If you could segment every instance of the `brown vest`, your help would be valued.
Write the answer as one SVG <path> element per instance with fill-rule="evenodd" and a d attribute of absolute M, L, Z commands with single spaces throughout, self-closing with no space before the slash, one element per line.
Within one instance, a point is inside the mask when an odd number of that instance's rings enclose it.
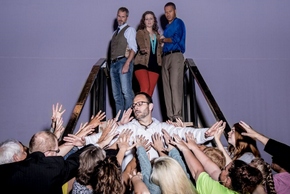
<path fill-rule="evenodd" d="M 125 56 L 125 54 L 127 46 L 127 40 L 124 35 L 124 34 L 126 30 L 129 26 L 127 25 L 116 35 L 115 34 L 112 36 L 111 43 L 111 59 L 115 59 L 120 56 Z"/>

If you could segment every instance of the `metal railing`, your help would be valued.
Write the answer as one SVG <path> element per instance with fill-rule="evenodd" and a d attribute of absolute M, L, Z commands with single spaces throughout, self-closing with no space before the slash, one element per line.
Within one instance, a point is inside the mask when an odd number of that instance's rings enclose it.
<path fill-rule="evenodd" d="M 67 136 L 67 134 L 73 133 L 81 113 L 90 93 L 91 95 L 91 100 L 90 104 L 91 110 L 91 115 L 96 115 L 99 110 L 106 110 L 106 90 L 108 74 L 105 58 L 101 58 L 92 68 L 89 74 L 74 108 L 64 132 L 63 136 Z M 184 108 L 183 112 L 184 116 L 184 122 L 192 121 L 194 127 L 196 127 L 198 122 L 197 120 L 203 121 L 203 119 L 198 113 L 198 104 L 196 100 L 196 90 L 195 83 L 197 83 L 213 114 L 217 120 L 222 120 L 227 122 L 224 116 L 215 100 L 202 76 L 199 71 L 193 60 L 188 57 L 185 61 L 185 75 L 188 74 L 188 80 L 186 75 L 184 81 Z M 228 123 L 224 132 L 225 137 L 227 138 L 227 134 L 230 130 Z"/>

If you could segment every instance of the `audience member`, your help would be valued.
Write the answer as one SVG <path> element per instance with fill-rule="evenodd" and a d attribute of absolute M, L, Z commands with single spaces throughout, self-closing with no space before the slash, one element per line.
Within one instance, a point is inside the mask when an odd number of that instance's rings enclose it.
<path fill-rule="evenodd" d="M 220 141 L 221 133 L 222 135 L 225 127 L 225 123 L 223 126 L 215 135 L 215 140 L 217 144 L 219 149 L 226 155 L 227 163 L 228 164 L 232 160 L 238 159 L 243 161 L 249 164 L 253 159 L 261 156 L 256 144 L 256 142 L 253 138 L 241 135 L 244 132 L 246 132 L 244 128 L 238 123 L 235 123 L 232 128 L 230 132 L 228 132 L 228 143 L 229 143 L 228 147 L 228 151 L 229 157 L 227 156 L 227 152 L 224 151 L 224 147 L 222 145 Z"/>
<path fill-rule="evenodd" d="M 116 156 L 109 156 L 111 157 L 107 157 L 103 160 L 98 161 L 98 162 L 91 177 L 91 184 L 93 188 L 95 194 L 101 194 L 99 193 L 106 194 L 120 194 L 124 193 L 125 188 L 124 187 L 122 179 L 122 172 L 121 167 L 118 161 Z"/>
<path fill-rule="evenodd" d="M 28 148 L 23 145 L 22 143 L 17 140 L 14 139 L 10 139 L 0 143 L 0 164 L 4 164 L 16 162 L 24 160 L 27 157 L 28 153 Z"/>
<path fill-rule="evenodd" d="M 137 43 L 139 50 L 136 55 L 134 62 L 134 68 L 135 76 L 139 83 L 140 89 L 141 92 L 145 92 L 151 96 L 152 96 L 160 74 L 161 70 L 161 63 L 162 61 L 161 56 L 162 50 L 161 45 L 158 40 L 160 39 L 160 35 L 158 31 L 158 25 L 157 20 L 155 14 L 151 11 L 146 11 L 142 16 L 141 20 L 138 27 L 136 37 Z"/>
<path fill-rule="evenodd" d="M 132 86 L 133 70 L 133 63 L 132 61 L 137 51 L 136 34 L 136 30 L 128 25 L 127 22 L 129 14 L 129 10 L 123 6 L 118 9 L 117 15 L 118 29 L 114 33 L 111 40 L 111 55 L 110 74 L 112 89 L 113 96 L 115 101 L 116 115 L 119 110 L 121 110 L 120 118 L 122 117 L 123 111 L 128 109 L 131 105 L 134 97 L 134 94 Z M 128 57 L 126 54 L 127 48 L 129 48 L 129 52 Z"/>
<path fill-rule="evenodd" d="M 251 166 L 240 160 L 234 160 L 229 164 L 222 170 L 210 159 L 200 150 L 194 139 L 194 136 L 189 132 L 186 136 L 186 141 L 182 140 L 178 135 L 174 135 L 174 141 L 171 142 L 176 145 L 182 153 L 194 179 L 196 180 L 196 187 L 198 192 L 206 194 L 215 193 L 240 193 L 244 194 L 253 192 L 259 184 L 261 184 L 263 178 L 261 172 L 257 169 Z"/>
<path fill-rule="evenodd" d="M 263 178 L 263 180 L 262 184 L 257 187 L 257 189 L 252 193 L 255 194 L 276 194 L 276 192 L 273 179 L 272 171 L 270 165 L 266 162 L 265 162 L 263 158 L 256 158 L 251 161 L 250 165 L 260 170 L 262 174 Z"/>
<path fill-rule="evenodd" d="M 223 169 L 226 165 L 226 159 L 222 151 L 215 147 L 206 147 L 203 151 L 207 157 L 211 159 L 220 169 Z"/>
<path fill-rule="evenodd" d="M 81 153 L 79 157 L 80 164 L 79 166 L 77 175 L 75 179 L 75 182 L 73 183 L 72 194 L 80 194 L 78 193 L 87 194 L 92 194 L 93 192 L 92 186 L 89 181 L 92 174 L 94 170 L 94 168 L 99 160 L 103 160 L 105 157 L 105 153 L 103 149 L 99 147 L 95 146 L 91 146 Z"/>
<path fill-rule="evenodd" d="M 162 156 L 153 160 L 152 166 L 146 153 L 146 149 L 148 141 L 142 136 L 137 136 L 136 140 L 137 154 L 138 159 L 143 177 L 143 181 L 151 193 L 155 194 L 162 193 L 188 193 L 197 193 L 194 186 L 190 180 L 186 172 L 186 168 L 184 163 L 177 149 L 172 146 L 168 144 L 168 156 Z M 158 134 L 154 134 L 153 138 L 154 140 L 154 148 L 158 148 L 158 153 L 161 153 L 164 148 L 162 144 L 162 140 Z M 164 141 L 169 142 L 170 135 L 164 130 L 167 140 Z"/>
<path fill-rule="evenodd" d="M 264 150 L 265 151 L 271 155 L 272 155 L 272 163 L 271 168 L 275 171 L 279 173 L 273 175 L 273 177 L 275 185 L 275 189 L 278 194 L 282 193 L 283 194 L 290 193 L 290 159 L 287 153 L 289 153 L 290 151 L 290 146 L 275 140 L 267 137 L 264 135 L 257 132 L 251 127 L 246 123 L 240 120 L 240 124 L 246 131 L 247 132 L 243 132 L 242 135 L 250 137 L 259 141 L 264 145 L 265 145 Z"/>
<path fill-rule="evenodd" d="M 40 131 L 33 135 L 29 143 L 29 147 L 30 153 L 28 157 L 24 160 L 17 162 L 0 165 L 1 178 L 0 182 L 1 188 L 10 192 L 8 193 L 28 193 L 32 194 L 41 193 L 49 193 L 62 194 L 62 185 L 75 176 L 79 165 L 79 156 L 89 145 L 72 154 L 65 160 L 62 156 L 56 156 L 59 151 L 57 137 L 52 133 L 48 131 Z"/>
<path fill-rule="evenodd" d="M 176 8 L 175 3 L 169 2 L 164 6 L 165 16 L 168 21 L 168 23 L 160 40 L 164 44 L 163 48 L 162 61 L 162 80 L 164 93 L 164 97 L 168 119 L 173 121 L 177 118 L 180 118 L 182 121 L 182 113 L 183 91 L 184 65 L 184 58 L 183 54 L 185 51 L 185 45 L 186 31 L 184 23 L 181 19 L 176 17 Z"/>

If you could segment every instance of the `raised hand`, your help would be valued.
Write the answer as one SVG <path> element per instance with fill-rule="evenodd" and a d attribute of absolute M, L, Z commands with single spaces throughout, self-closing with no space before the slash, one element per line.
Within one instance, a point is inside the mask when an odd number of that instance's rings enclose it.
<path fill-rule="evenodd" d="M 205 133 L 205 137 L 209 137 L 214 136 L 214 135 L 218 129 L 218 128 L 223 127 L 227 126 L 226 125 L 226 122 L 221 121 L 223 120 L 217 122 L 209 128 Z"/>
<path fill-rule="evenodd" d="M 66 110 L 64 110 L 66 109 L 62 110 L 62 105 L 58 103 L 55 105 L 53 103 L 52 110 L 52 116 L 51 118 L 53 122 L 55 122 L 61 118 L 63 114 Z"/>
<path fill-rule="evenodd" d="M 58 140 L 59 139 L 60 139 L 65 129 L 63 126 L 63 118 L 61 118 L 57 120 L 56 123 L 55 130 L 52 132 L 55 134 Z"/>
<path fill-rule="evenodd" d="M 92 116 L 90 121 L 89 124 L 90 125 L 94 128 L 95 128 L 99 125 L 101 124 L 101 120 L 102 120 L 106 117 L 105 112 L 103 112 L 100 110 L 97 114 L 96 116 Z"/>
<path fill-rule="evenodd" d="M 171 141 L 172 144 L 177 146 L 177 148 L 181 151 L 187 150 L 189 149 L 185 141 L 180 138 L 177 134 L 173 134 L 173 141 Z"/>
<path fill-rule="evenodd" d="M 172 138 L 168 132 L 164 129 L 162 129 L 163 137 L 167 146 L 167 150 L 168 152 L 175 147 L 173 145 L 172 142 L 171 144 Z"/>
<path fill-rule="evenodd" d="M 128 129 L 124 130 L 123 130 L 119 136 L 118 140 L 117 141 L 117 145 L 120 150 L 123 149 L 127 151 L 128 150 L 133 149 L 131 148 L 135 147 L 135 145 L 134 143 L 131 147 L 129 144 L 130 139 L 132 134 L 133 134 L 132 130 Z"/>
<path fill-rule="evenodd" d="M 108 135 L 110 132 L 112 135 L 112 132 L 115 132 L 118 126 L 117 127 L 117 123 L 115 119 L 111 119 L 106 122 L 106 127 L 103 129 L 101 137 L 99 138 L 99 142 L 103 141 Z"/>
<path fill-rule="evenodd" d="M 176 127 L 185 127 L 183 122 L 180 118 L 176 118 L 176 122 L 172 122 L 171 120 L 167 120 L 166 123 L 169 124 L 170 124 Z"/>
<path fill-rule="evenodd" d="M 183 122 L 180 118 L 176 118 L 176 127 L 185 127 Z"/>
<path fill-rule="evenodd" d="M 186 144 L 188 147 L 193 146 L 199 147 L 198 146 L 197 142 L 196 144 L 196 139 L 193 134 L 194 133 L 189 132 L 187 133 L 185 133 L 186 141 L 187 143 Z"/>
<path fill-rule="evenodd" d="M 71 146 L 76 146 L 80 147 L 85 145 L 85 138 L 83 137 L 79 137 L 73 134 L 68 134 L 68 136 L 66 136 L 62 139 L 65 141 L 64 145 Z"/>
<path fill-rule="evenodd" d="M 97 143 L 103 148 L 110 144 L 111 140 L 118 136 L 118 133 L 116 132 L 117 126 L 117 124 L 115 120 L 113 119 L 111 119 L 107 121 L 107 124 L 105 128 L 102 133 L 102 134 Z"/>
<path fill-rule="evenodd" d="M 86 123 L 83 124 L 82 122 L 80 125 L 80 127 L 79 130 L 74 134 L 79 137 L 84 137 L 88 135 L 93 133 L 95 129 L 91 126 L 93 125 L 89 125 L 87 121 Z"/>
<path fill-rule="evenodd" d="M 129 123 L 133 118 L 133 116 L 131 116 L 132 110 L 131 108 L 126 109 L 128 110 L 124 110 L 121 120 L 119 121 L 119 125 L 123 125 Z M 119 117 L 120 111 L 119 110 L 118 115 L 117 119 Z"/>
<path fill-rule="evenodd" d="M 147 152 L 148 151 L 151 149 L 151 142 L 150 144 L 149 139 L 146 139 L 145 136 L 141 135 L 137 135 L 135 138 L 135 143 L 137 148 L 141 146 L 143 146 Z"/>
<path fill-rule="evenodd" d="M 163 155 L 167 155 L 164 153 L 167 153 L 167 151 L 165 147 L 164 146 L 162 134 L 161 136 L 160 134 L 156 132 L 157 133 L 155 133 L 151 136 L 152 140 L 151 146 L 158 152 L 160 156 Z"/>
<path fill-rule="evenodd" d="M 216 141 L 220 141 L 221 136 L 223 133 L 226 125 L 224 121 L 224 124 L 222 126 L 218 127 L 214 135 L 215 142 Z"/>
<path fill-rule="evenodd" d="M 257 136 L 262 135 L 257 132 L 249 125 L 243 121 L 240 121 L 239 124 L 246 130 L 246 134 L 245 132 L 241 133 L 242 135 L 250 137 L 254 139 L 257 139 Z"/>

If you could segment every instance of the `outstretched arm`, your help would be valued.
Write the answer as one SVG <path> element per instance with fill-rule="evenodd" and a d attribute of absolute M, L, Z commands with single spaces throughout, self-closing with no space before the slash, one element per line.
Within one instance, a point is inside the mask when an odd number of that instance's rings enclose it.
<path fill-rule="evenodd" d="M 204 172 L 203 166 L 201 164 L 188 147 L 186 142 L 179 137 L 178 135 L 174 135 L 174 141 L 171 141 L 172 144 L 176 145 L 181 152 L 182 152 L 185 159 L 187 165 L 191 173 L 193 178 L 196 180 L 198 179 L 199 175 L 203 172 Z"/>
<path fill-rule="evenodd" d="M 266 145 L 269 139 L 269 138 L 257 132 L 251 127 L 246 123 L 244 121 L 240 121 L 239 123 L 246 131 L 246 133 L 241 133 L 242 135 L 250 137 L 254 139 L 256 139 L 262 143 L 262 144 Z"/>
<path fill-rule="evenodd" d="M 137 157 L 140 165 L 142 176 L 143 174 L 143 180 L 145 184 L 148 188 L 150 192 L 150 193 L 154 193 L 158 194 L 162 192 L 161 191 L 158 185 L 157 185 L 152 182 L 151 183 L 150 177 L 152 169 L 152 167 L 150 161 L 146 152 L 146 146 L 147 148 L 149 144 L 150 145 L 149 141 L 143 136 L 142 135 L 140 136 L 136 136 L 136 140 L 135 140 L 137 151 Z"/>
<path fill-rule="evenodd" d="M 230 163 L 232 160 L 228 153 L 222 144 L 220 139 L 222 134 L 223 134 L 226 124 L 225 121 L 222 126 L 222 127 L 219 128 L 216 132 L 214 136 L 215 141 L 218 149 L 221 150 L 226 159 L 226 165 Z"/>
<path fill-rule="evenodd" d="M 265 151 L 271 155 L 273 156 L 277 155 L 281 156 L 285 156 L 285 160 L 289 161 L 288 160 L 288 155 L 284 153 L 289 153 L 290 151 L 290 146 L 280 142 L 273 139 L 271 139 L 257 132 L 251 127 L 249 125 L 242 121 L 240 121 L 239 124 L 247 131 L 246 133 L 242 133 L 242 135 L 251 137 L 252 138 L 256 139 L 265 145 L 264 151 Z"/>
<path fill-rule="evenodd" d="M 143 181 L 143 177 L 141 173 L 139 171 L 137 174 L 135 169 L 133 172 L 129 174 L 130 179 L 132 184 L 134 193 L 137 194 L 150 194 L 150 193 L 147 187 Z"/>
<path fill-rule="evenodd" d="M 191 150 L 202 165 L 206 173 L 207 172 L 214 180 L 218 180 L 219 175 L 221 171 L 221 169 L 209 158 L 205 155 L 203 151 L 201 151 L 196 143 L 195 139 L 192 133 L 188 133 L 186 134 L 187 144 L 188 148 Z"/>

